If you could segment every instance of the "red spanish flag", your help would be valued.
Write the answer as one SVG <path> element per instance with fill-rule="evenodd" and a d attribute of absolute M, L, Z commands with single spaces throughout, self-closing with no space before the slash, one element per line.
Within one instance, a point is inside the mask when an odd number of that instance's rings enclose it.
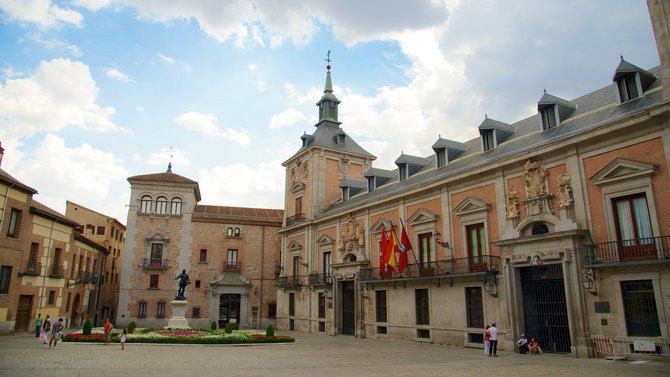
<path fill-rule="evenodd" d="M 388 250 L 388 244 L 389 244 L 386 232 L 385 226 L 383 226 L 382 231 L 381 239 L 379 247 L 379 264 L 378 264 L 380 276 L 385 276 L 387 272 Z"/>
<path fill-rule="evenodd" d="M 396 269 L 396 264 L 397 266 L 395 254 L 399 250 L 399 246 L 398 239 L 392 223 L 391 226 L 387 251 L 388 253 L 388 260 L 387 265 L 390 267 L 391 271 Z"/>
<path fill-rule="evenodd" d="M 403 222 L 402 226 L 402 230 L 401 239 L 399 247 L 398 268 L 398 273 L 403 273 L 408 263 L 408 258 L 407 253 L 412 250 L 412 246 Z"/>

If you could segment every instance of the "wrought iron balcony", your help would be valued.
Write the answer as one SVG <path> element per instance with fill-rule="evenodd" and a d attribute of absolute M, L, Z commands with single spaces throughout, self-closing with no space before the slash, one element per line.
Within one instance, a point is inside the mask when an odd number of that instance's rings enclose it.
<path fill-rule="evenodd" d="M 26 265 L 25 269 L 21 275 L 26 276 L 24 275 L 33 276 L 39 276 L 41 273 L 41 264 L 38 262 L 30 262 Z"/>
<path fill-rule="evenodd" d="M 168 265 L 167 264 L 167 259 L 158 259 L 150 258 L 148 259 L 144 259 L 143 263 L 142 268 L 146 270 L 160 270 L 167 269 Z"/>
<path fill-rule="evenodd" d="M 332 277 L 330 273 L 315 273 L 309 275 L 308 278 L 309 285 L 313 286 L 324 285 L 331 285 L 332 283 Z"/>
<path fill-rule="evenodd" d="M 223 266 L 223 271 L 226 272 L 240 272 L 241 270 L 241 262 L 232 262 L 224 261 Z"/>
<path fill-rule="evenodd" d="M 52 278 L 62 278 L 64 275 L 64 269 L 60 266 L 54 266 L 49 269 L 49 277 Z"/>
<path fill-rule="evenodd" d="M 295 288 L 300 286 L 303 285 L 303 277 L 299 276 L 285 276 L 283 277 L 279 277 L 278 280 L 278 287 L 283 289 L 288 288 Z"/>
<path fill-rule="evenodd" d="M 499 271 L 500 263 L 500 258 L 496 256 L 485 255 L 476 257 L 457 258 L 446 260 L 414 264 L 408 264 L 405 270 L 401 273 L 394 271 L 382 271 L 378 268 L 369 268 L 361 270 L 361 281 L 392 280 L 406 280 L 437 277 L 450 277 L 462 275 L 482 274 L 495 273 Z"/>
<path fill-rule="evenodd" d="M 286 226 L 289 226 L 299 222 L 302 222 L 307 220 L 307 216 L 303 213 L 299 213 L 294 215 L 286 218 Z"/>
<path fill-rule="evenodd" d="M 582 250 L 585 266 L 590 268 L 620 265 L 662 263 L 670 263 L 670 236 L 666 236 L 643 238 L 620 241 L 615 241 L 586 245 Z"/>

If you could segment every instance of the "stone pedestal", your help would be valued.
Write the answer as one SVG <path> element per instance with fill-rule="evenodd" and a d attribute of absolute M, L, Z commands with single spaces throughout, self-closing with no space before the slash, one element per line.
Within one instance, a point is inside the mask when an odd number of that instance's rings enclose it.
<path fill-rule="evenodd" d="M 166 328 L 181 328 L 186 329 L 190 328 L 188 325 L 188 321 L 185 316 L 187 308 L 189 302 L 185 300 L 174 300 L 170 302 L 172 309 L 172 317 L 168 321 Z"/>

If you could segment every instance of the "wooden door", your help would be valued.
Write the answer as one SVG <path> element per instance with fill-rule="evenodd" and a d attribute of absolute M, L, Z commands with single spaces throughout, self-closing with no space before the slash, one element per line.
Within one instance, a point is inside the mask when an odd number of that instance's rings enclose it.
<path fill-rule="evenodd" d="M 28 327 L 30 320 L 30 315 L 32 307 L 33 296 L 21 295 L 19 301 L 16 318 L 16 331 L 28 331 Z"/>

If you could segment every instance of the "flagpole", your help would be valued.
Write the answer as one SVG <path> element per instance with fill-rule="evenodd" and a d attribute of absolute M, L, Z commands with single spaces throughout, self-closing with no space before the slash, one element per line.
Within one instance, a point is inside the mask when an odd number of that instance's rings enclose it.
<path fill-rule="evenodd" d="M 415 264 L 417 267 L 419 275 L 421 274 L 421 270 L 419 264 L 419 262 L 418 257 L 417 259 L 413 246 L 411 249 L 413 256 L 415 260 Z M 401 223 L 402 227 L 406 229 L 402 219 L 399 219 Z"/>

